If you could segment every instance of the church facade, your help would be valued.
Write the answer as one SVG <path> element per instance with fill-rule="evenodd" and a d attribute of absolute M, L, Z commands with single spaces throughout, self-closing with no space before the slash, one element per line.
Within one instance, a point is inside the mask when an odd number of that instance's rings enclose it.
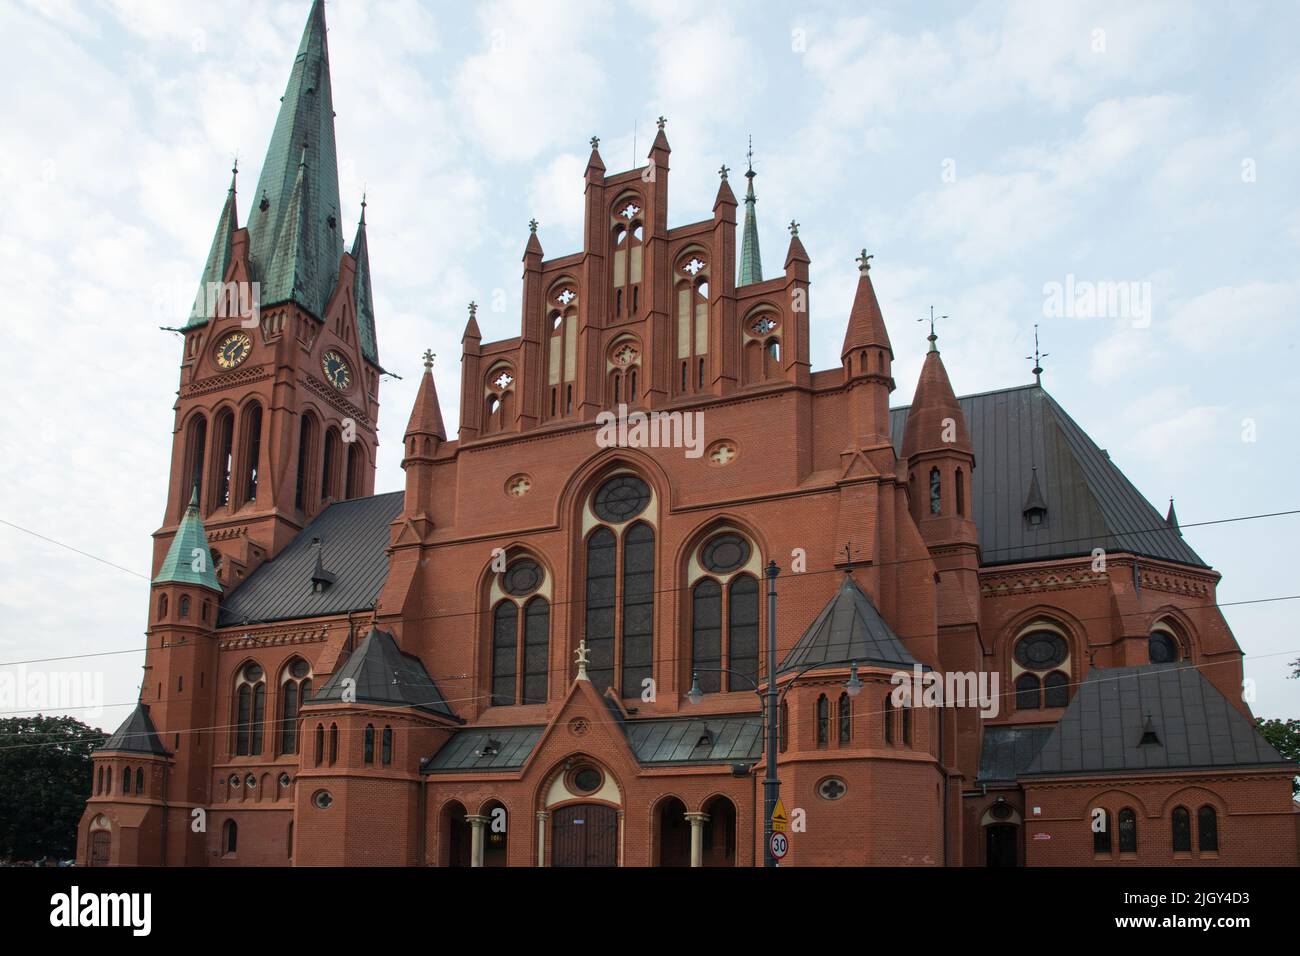
<path fill-rule="evenodd" d="M 957 398 L 933 333 L 912 406 L 890 409 L 893 353 L 864 250 L 850 314 L 813 316 L 806 254 L 794 223 L 782 270 L 763 275 L 751 167 L 739 202 L 723 168 L 711 219 L 669 225 L 670 147 L 662 118 L 644 167 L 610 174 L 594 141 L 586 170 L 583 249 L 548 259 L 534 222 L 524 244 L 519 335 L 485 343 L 471 307 L 462 342 L 459 428 L 450 439 L 429 364 L 403 434 L 404 489 L 375 494 L 381 366 L 364 213 L 349 246 L 343 242 L 323 2 L 313 3 L 258 184 L 241 221 L 233 178 L 183 339 L 169 490 L 155 550 L 140 704 L 95 755 L 92 793 L 78 832 L 81 865 L 750 866 L 764 864 L 765 717 L 758 691 L 779 690 L 776 769 L 790 828 L 783 865 L 1296 865 L 1297 825 L 1289 764 L 1258 735 L 1241 692 L 1242 654 L 1215 601 L 1218 574 L 1184 542 L 1173 513 L 1161 516 L 1039 383 Z M 838 367 L 810 368 L 812 331 L 844 338 Z M 779 647 L 774 674 L 764 653 L 770 626 Z"/>

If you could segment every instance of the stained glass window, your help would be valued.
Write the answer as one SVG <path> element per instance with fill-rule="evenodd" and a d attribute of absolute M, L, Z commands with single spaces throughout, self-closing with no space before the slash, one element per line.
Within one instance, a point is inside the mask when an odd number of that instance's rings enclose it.
<path fill-rule="evenodd" d="M 936 515 L 941 514 L 941 482 L 939 468 L 932 468 L 929 476 L 930 494 L 930 508 L 931 514 Z"/>
<path fill-rule="evenodd" d="M 708 542 L 702 552 L 702 562 L 705 568 L 715 573 L 725 574 L 734 571 L 748 561 L 750 554 L 750 546 L 744 538 L 734 533 L 727 533 L 716 536 Z"/>
<path fill-rule="evenodd" d="M 737 680 L 728 684 L 731 690 L 751 689 L 751 683 L 757 685 L 759 657 L 759 588 L 757 579 L 748 574 L 735 577 L 729 585 L 728 604 L 728 638 L 729 668 L 749 681 Z"/>
<path fill-rule="evenodd" d="M 1121 852 L 1137 852 L 1137 824 L 1135 812 L 1129 808 L 1119 810 L 1118 818 L 1119 840 L 1119 848 Z"/>
<path fill-rule="evenodd" d="M 1201 852 L 1218 852 L 1217 826 L 1217 812 L 1213 806 L 1207 804 L 1201 806 L 1198 811 L 1198 847 Z"/>
<path fill-rule="evenodd" d="M 588 538 L 586 569 L 586 617 L 585 638 L 590 657 L 588 668 L 589 679 L 598 693 L 602 693 L 613 681 L 616 589 L 616 539 L 611 530 L 601 527 Z"/>
<path fill-rule="evenodd" d="M 1101 829 L 1094 829 L 1093 834 L 1094 853 L 1110 854 L 1112 847 L 1112 842 L 1110 828 L 1110 821 L 1108 811 L 1101 809 L 1100 814 L 1094 825 Z"/>
<path fill-rule="evenodd" d="M 721 585 L 713 578 L 704 578 L 693 587 L 693 666 L 697 669 L 700 689 L 706 693 L 721 691 L 721 673 L 717 670 L 722 666 L 721 645 L 722 622 L 721 617 Z"/>
<path fill-rule="evenodd" d="M 1190 814 L 1186 807 L 1180 806 L 1174 808 L 1171 819 L 1173 851 L 1178 852 L 1190 852 L 1192 843 Z"/>
<path fill-rule="evenodd" d="M 1050 631 L 1036 631 L 1021 638 L 1017 643 L 1015 649 L 1015 658 L 1023 667 L 1039 671 L 1048 670 L 1061 665 L 1065 661 L 1068 654 L 1068 645 L 1060 635 Z"/>
<path fill-rule="evenodd" d="M 820 695 L 817 701 L 816 709 L 817 729 L 816 739 L 818 746 L 824 746 L 828 743 L 830 723 L 828 698 L 824 695 Z"/>
<path fill-rule="evenodd" d="M 505 573 L 503 584 L 504 588 L 510 595 L 523 597 L 531 593 L 539 587 L 542 582 L 544 576 L 541 568 L 536 561 L 526 558 L 512 563 Z"/>
<path fill-rule="evenodd" d="M 626 533 L 624 545 L 622 628 L 622 675 L 621 690 L 624 696 L 638 696 L 642 690 L 642 681 L 651 676 L 653 633 L 654 573 L 655 536 L 653 530 L 645 523 L 638 523 Z"/>
<path fill-rule="evenodd" d="M 522 703 L 541 703 L 547 701 L 548 691 L 549 618 L 549 602 L 543 597 L 536 597 L 525 606 L 525 616 L 523 695 Z"/>
<path fill-rule="evenodd" d="M 518 607 L 510 601 L 502 601 L 496 606 L 493 616 L 492 669 L 492 691 L 491 702 L 494 707 L 516 704 L 516 668 Z"/>
<path fill-rule="evenodd" d="M 1179 657 L 1177 645 L 1173 638 L 1167 633 L 1160 631 L 1153 631 L 1149 637 L 1148 645 L 1149 659 L 1151 663 L 1164 663 L 1176 661 Z"/>
<path fill-rule="evenodd" d="M 1069 702 L 1069 681 L 1067 675 L 1062 672 L 1058 671 L 1047 675 L 1044 681 L 1044 706 L 1049 708 L 1067 706 Z"/>
<path fill-rule="evenodd" d="M 1034 674 L 1021 674 L 1015 682 L 1016 700 L 1016 710 L 1031 710 L 1040 708 L 1040 681 Z"/>
<path fill-rule="evenodd" d="M 596 514 L 601 520 L 613 523 L 622 523 L 632 519 L 645 510 L 650 500 L 650 489 L 644 481 L 634 475 L 620 475 L 604 483 L 595 495 L 593 507 Z"/>

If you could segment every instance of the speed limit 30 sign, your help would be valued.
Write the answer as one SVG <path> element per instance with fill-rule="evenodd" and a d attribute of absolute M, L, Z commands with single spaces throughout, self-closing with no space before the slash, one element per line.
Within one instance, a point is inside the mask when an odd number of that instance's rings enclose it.
<path fill-rule="evenodd" d="M 788 839 L 785 833 L 779 832 L 772 832 L 770 839 L 770 851 L 773 858 L 777 860 L 781 860 L 787 855 L 789 847 Z"/>

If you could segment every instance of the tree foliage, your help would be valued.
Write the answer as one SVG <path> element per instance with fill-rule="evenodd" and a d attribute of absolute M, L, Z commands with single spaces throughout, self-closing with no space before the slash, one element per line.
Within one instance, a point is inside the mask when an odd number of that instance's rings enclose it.
<path fill-rule="evenodd" d="M 1300 762 L 1300 720 L 1257 719 L 1258 729 L 1268 742 L 1286 759 L 1293 762 Z M 1293 795 L 1300 795 L 1300 775 L 1292 779 Z"/>
<path fill-rule="evenodd" d="M 105 740 L 104 732 L 67 716 L 52 717 L 38 716 L 0 719 L 0 859 L 32 860 L 47 856 L 67 859 L 75 854 L 77 824 L 90 794 L 92 769 L 91 751 Z"/>

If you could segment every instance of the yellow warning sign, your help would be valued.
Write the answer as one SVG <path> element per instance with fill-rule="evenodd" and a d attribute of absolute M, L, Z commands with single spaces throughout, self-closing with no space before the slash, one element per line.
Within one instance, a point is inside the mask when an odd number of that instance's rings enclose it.
<path fill-rule="evenodd" d="M 771 818 L 772 831 L 775 833 L 785 833 L 788 829 L 788 821 L 785 809 L 782 801 L 779 798 L 773 810 Z"/>

